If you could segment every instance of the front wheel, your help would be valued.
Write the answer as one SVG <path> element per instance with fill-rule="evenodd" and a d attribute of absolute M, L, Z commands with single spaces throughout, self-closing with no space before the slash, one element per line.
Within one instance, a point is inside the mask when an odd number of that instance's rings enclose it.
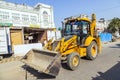
<path fill-rule="evenodd" d="M 77 69 L 79 65 L 80 61 L 80 55 L 79 54 L 74 52 L 74 53 L 69 54 L 67 57 L 67 64 L 70 69 L 73 70 Z"/>
<path fill-rule="evenodd" d="M 98 47 L 96 42 L 94 41 L 90 42 L 92 43 L 87 47 L 87 56 L 86 57 L 91 60 L 93 60 L 97 57 L 98 53 Z"/>

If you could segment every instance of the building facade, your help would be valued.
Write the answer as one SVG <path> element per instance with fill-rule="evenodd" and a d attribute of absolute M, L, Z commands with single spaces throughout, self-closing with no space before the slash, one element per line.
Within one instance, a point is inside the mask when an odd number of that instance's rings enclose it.
<path fill-rule="evenodd" d="M 39 3 L 37 4 L 33 7 L 28 6 L 24 4 L 18 4 L 2 1 L 0 1 L 0 26 L 5 26 L 20 27 L 30 27 L 45 28 L 55 28 L 54 20 L 53 15 L 53 7 L 45 4 Z"/>
<path fill-rule="evenodd" d="M 108 26 L 111 21 L 112 20 L 106 20 L 103 18 L 102 18 L 96 22 L 96 27 L 99 33 L 100 32 L 104 32 L 105 30 L 105 28 L 106 30 Z"/>

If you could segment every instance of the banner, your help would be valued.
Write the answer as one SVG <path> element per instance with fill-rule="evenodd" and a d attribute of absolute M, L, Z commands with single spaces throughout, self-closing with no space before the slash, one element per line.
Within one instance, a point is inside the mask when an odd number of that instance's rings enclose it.
<path fill-rule="evenodd" d="M 14 25 L 11 23 L 0 23 L 0 27 L 12 27 Z"/>

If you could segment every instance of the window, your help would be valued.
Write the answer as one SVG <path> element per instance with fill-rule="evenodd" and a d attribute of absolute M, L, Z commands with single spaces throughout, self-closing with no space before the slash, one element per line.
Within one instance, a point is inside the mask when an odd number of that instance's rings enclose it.
<path fill-rule="evenodd" d="M 20 20 L 20 14 L 16 13 L 12 13 L 12 20 L 16 20 L 14 21 Z"/>
<path fill-rule="evenodd" d="M 48 26 L 49 21 L 48 16 L 48 14 L 46 10 L 45 12 L 44 10 L 43 15 L 44 26 Z"/>
<path fill-rule="evenodd" d="M 29 16 L 27 15 L 22 15 L 22 21 L 29 21 Z"/>
<path fill-rule="evenodd" d="M 64 29 L 66 29 L 66 33 L 70 33 L 71 31 L 72 26 L 70 24 L 66 24 L 66 28 Z"/>
<path fill-rule="evenodd" d="M 68 34 L 87 34 L 90 30 L 90 23 L 86 21 L 72 21 L 65 24 L 65 33 Z"/>
<path fill-rule="evenodd" d="M 0 12 L 0 19 L 3 20 L 9 20 L 9 12 L 1 11 Z"/>
<path fill-rule="evenodd" d="M 37 22 L 37 17 L 35 16 L 30 16 L 30 21 L 33 22 Z"/>

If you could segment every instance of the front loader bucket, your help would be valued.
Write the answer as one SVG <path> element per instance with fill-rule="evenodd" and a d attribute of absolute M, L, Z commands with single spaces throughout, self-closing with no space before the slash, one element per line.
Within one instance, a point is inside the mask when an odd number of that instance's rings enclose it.
<path fill-rule="evenodd" d="M 31 50 L 22 58 L 22 62 L 23 62 L 27 65 L 39 71 L 53 76 L 57 76 L 59 72 L 61 67 L 61 63 L 60 54 L 57 52 L 45 50 L 31 49 L 33 50 Z"/>

